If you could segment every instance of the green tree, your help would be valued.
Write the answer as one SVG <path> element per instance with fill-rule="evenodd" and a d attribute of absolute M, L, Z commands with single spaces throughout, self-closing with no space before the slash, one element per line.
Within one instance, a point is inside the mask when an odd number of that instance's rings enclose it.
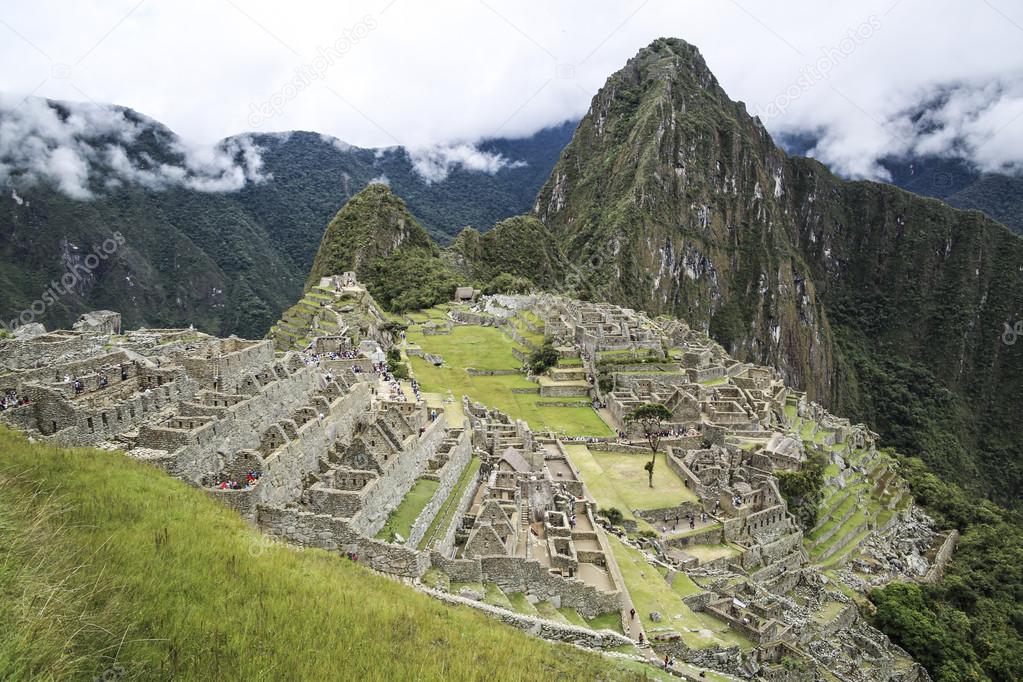
<path fill-rule="evenodd" d="M 553 344 L 554 343 L 546 338 L 541 347 L 531 354 L 528 361 L 528 367 L 531 373 L 535 375 L 541 374 L 557 363 L 559 357 L 558 353 Z"/>
<path fill-rule="evenodd" d="M 536 289 L 536 286 L 530 279 L 513 275 L 507 272 L 503 272 L 491 279 L 482 292 L 487 295 L 498 294 L 525 294 Z"/>
<path fill-rule="evenodd" d="M 804 530 L 808 530 L 816 524 L 818 511 L 825 480 L 824 471 L 828 463 L 827 457 L 823 453 L 817 452 L 812 454 L 799 470 L 794 472 L 779 472 L 777 475 L 780 492 L 786 501 L 789 511 L 793 513 Z"/>
<path fill-rule="evenodd" d="M 651 460 L 645 464 L 644 468 L 648 474 L 649 487 L 653 488 L 653 473 L 660 436 L 664 423 L 670 421 L 672 416 L 670 411 L 662 403 L 649 403 L 636 408 L 629 413 L 626 418 L 627 422 L 639 424 L 642 428 L 652 453 Z"/>

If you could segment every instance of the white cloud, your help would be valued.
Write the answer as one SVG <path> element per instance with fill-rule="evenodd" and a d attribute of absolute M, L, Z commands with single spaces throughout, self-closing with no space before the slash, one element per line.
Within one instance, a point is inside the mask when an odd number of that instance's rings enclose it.
<path fill-rule="evenodd" d="M 452 146 L 434 146 L 409 149 L 407 152 L 414 169 L 427 184 L 444 181 L 454 167 L 461 167 L 469 171 L 480 172 L 492 175 L 504 168 L 515 168 L 524 166 L 526 162 L 509 160 L 501 154 L 485 152 L 470 144 L 460 144 Z"/>
<path fill-rule="evenodd" d="M 759 112 L 788 91 L 799 95 L 778 115 L 764 121 L 773 134 L 818 129 L 826 134 L 816 153 L 846 174 L 877 175 L 877 159 L 893 148 L 959 150 L 983 168 L 1017 167 L 1023 157 L 1023 119 L 1013 119 L 1019 105 L 1010 84 L 1023 81 L 1023 50 L 1019 50 L 1023 9 L 1005 0 L 969 4 L 954 0 L 873 0 L 824 6 L 811 0 L 721 2 L 717 0 L 571 0 L 546 4 L 496 0 L 481 3 L 368 0 L 305 3 L 301 11 L 271 0 L 216 4 L 196 0 L 138 5 L 137 0 L 69 4 L 51 0 L 7 0 L 4 7 L 0 62 L 19 66 L 0 71 L 0 90 L 63 99 L 119 103 L 147 113 L 188 139 L 207 143 L 251 129 L 253 105 L 260 109 L 258 131 L 312 130 L 363 147 L 450 147 L 494 136 L 520 136 L 584 113 L 604 79 L 657 36 L 676 36 L 697 45 L 729 94 Z M 995 102 L 962 101 L 973 116 L 942 135 L 924 134 L 903 116 L 940 89 L 969 83 L 979 97 L 1001 97 Z M 425 162 L 428 173 L 448 168 L 443 157 Z M 826 75 L 807 77 L 809 67 L 826 66 Z M 982 141 L 1001 126 L 1005 128 L 992 143 Z M 1002 82 L 999 92 L 985 90 L 984 83 Z M 73 168 L 62 169 L 74 184 Z"/>
<path fill-rule="evenodd" d="M 82 200 L 94 197 L 93 177 L 109 188 L 117 187 L 121 181 L 139 184 L 152 189 L 182 186 L 200 191 L 223 192 L 238 190 L 248 182 L 258 183 L 266 179 L 259 150 L 247 135 L 227 139 L 215 145 L 193 145 L 172 137 L 165 140 L 167 147 L 177 158 L 177 163 L 158 162 L 144 152 L 132 152 L 133 146 L 146 130 L 157 130 L 156 134 L 164 137 L 150 120 L 137 121 L 116 107 L 81 103 L 61 103 L 55 106 L 42 99 L 31 97 L 21 100 L 0 94 L 0 181 L 15 177 L 26 183 L 49 181 L 70 197 Z"/>
<path fill-rule="evenodd" d="M 390 179 L 384 174 L 382 174 L 372 179 L 367 183 L 368 185 L 377 184 L 381 184 L 386 186 L 390 186 Z"/>

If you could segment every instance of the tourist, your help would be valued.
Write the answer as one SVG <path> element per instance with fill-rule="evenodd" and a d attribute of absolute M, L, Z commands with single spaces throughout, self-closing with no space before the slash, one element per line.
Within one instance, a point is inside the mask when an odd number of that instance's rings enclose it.
<path fill-rule="evenodd" d="M 631 608 L 629 614 L 630 612 L 630 618 L 631 620 L 635 620 L 636 612 L 635 608 Z"/>

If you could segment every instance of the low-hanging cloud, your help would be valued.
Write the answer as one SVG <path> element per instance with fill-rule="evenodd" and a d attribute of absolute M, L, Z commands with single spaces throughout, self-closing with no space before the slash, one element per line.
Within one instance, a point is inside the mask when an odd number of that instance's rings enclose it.
<path fill-rule="evenodd" d="M 416 173 L 428 184 L 444 181 L 453 169 L 460 167 L 469 171 L 486 173 L 492 175 L 505 168 L 518 168 L 526 165 L 524 161 L 511 160 L 498 153 L 487 152 L 469 144 L 459 144 L 451 146 L 434 146 L 422 147 L 406 150 Z"/>
<path fill-rule="evenodd" d="M 879 162 L 887 158 L 935 157 L 964 160 L 981 171 L 1014 174 L 1023 173 L 1023 138 L 1009 132 L 1014 123 L 1023 119 L 1023 79 L 1006 78 L 982 82 L 965 82 L 945 83 L 906 95 L 901 108 L 890 112 L 880 111 L 878 120 L 836 119 L 818 129 L 819 138 L 809 154 L 827 164 L 838 173 L 851 177 L 890 180 L 889 173 Z"/>
<path fill-rule="evenodd" d="M 445 148 L 497 137 L 521 137 L 585 113 L 595 92 L 638 50 L 660 36 L 679 37 L 697 46 L 730 97 L 745 102 L 775 136 L 811 131 L 821 140 L 813 153 L 844 175 L 884 178 L 879 161 L 894 152 L 957 154 L 984 169 L 1018 169 L 1023 156 L 1023 118 L 1015 118 L 1023 64 L 1020 42 L 1023 8 L 1007 0 L 867 0 L 823 6 L 814 1 L 626 0 L 615 2 L 526 3 L 504 0 L 470 3 L 442 0 L 426 3 L 356 0 L 343 3 L 311 0 L 302 13 L 280 2 L 210 3 L 199 0 L 139 4 L 134 0 L 76 4 L 47 0 L 6 0 L 0 34 L 0 62 L 19 65 L 0 72 L 0 91 L 125 104 L 156 118 L 186 139 L 211 141 L 252 129 L 250 104 L 273 99 L 347 29 L 372 21 L 374 26 L 344 46 L 343 56 L 321 72 L 258 127 L 261 132 L 309 129 L 363 148 Z M 440 178 L 458 164 L 445 153 L 416 154 L 425 177 Z M 73 189 L 82 170 L 77 157 L 63 152 L 45 160 Z M 937 100 L 932 117 L 949 119 L 940 131 L 919 127 L 920 106 L 949 91 L 956 101 Z M 967 113 L 956 121 L 957 106 Z"/>
<path fill-rule="evenodd" d="M 267 179 L 259 149 L 247 135 L 229 138 L 215 145 L 191 145 L 159 128 L 157 124 L 118 107 L 80 103 L 56 103 L 38 98 L 18 99 L 0 95 L 0 182 L 15 181 L 29 185 L 39 182 L 53 183 L 62 193 L 74 199 L 88 200 L 104 189 L 127 183 L 157 190 L 178 186 L 204 192 L 227 192 L 239 190 L 248 182 L 259 183 Z M 147 133 L 159 136 L 171 160 L 158 160 L 136 147 L 140 137 Z"/>

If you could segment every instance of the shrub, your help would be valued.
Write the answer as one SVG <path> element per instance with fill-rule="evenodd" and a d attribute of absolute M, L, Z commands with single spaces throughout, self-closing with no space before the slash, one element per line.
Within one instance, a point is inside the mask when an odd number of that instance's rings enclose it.
<path fill-rule="evenodd" d="M 609 508 L 598 509 L 598 514 L 605 516 L 612 525 L 620 525 L 624 519 L 623 513 L 618 509 L 614 507 Z"/>
<path fill-rule="evenodd" d="M 528 367 L 531 373 L 536 375 L 541 374 L 558 362 L 558 353 L 550 340 L 545 340 L 542 346 L 531 354 L 528 361 Z"/>
<path fill-rule="evenodd" d="M 497 294 L 523 294 L 528 293 L 536 288 L 535 284 L 527 278 L 523 277 L 519 277 L 506 272 L 502 272 L 491 280 L 483 289 L 483 293 L 488 295 Z"/>
<path fill-rule="evenodd" d="M 790 511 L 797 519 L 801 527 L 805 530 L 812 528 L 816 523 L 824 485 L 824 470 L 828 463 L 827 457 L 819 452 L 814 454 L 805 462 L 800 470 L 795 472 L 781 472 L 777 474 L 779 490 L 786 501 Z"/>

